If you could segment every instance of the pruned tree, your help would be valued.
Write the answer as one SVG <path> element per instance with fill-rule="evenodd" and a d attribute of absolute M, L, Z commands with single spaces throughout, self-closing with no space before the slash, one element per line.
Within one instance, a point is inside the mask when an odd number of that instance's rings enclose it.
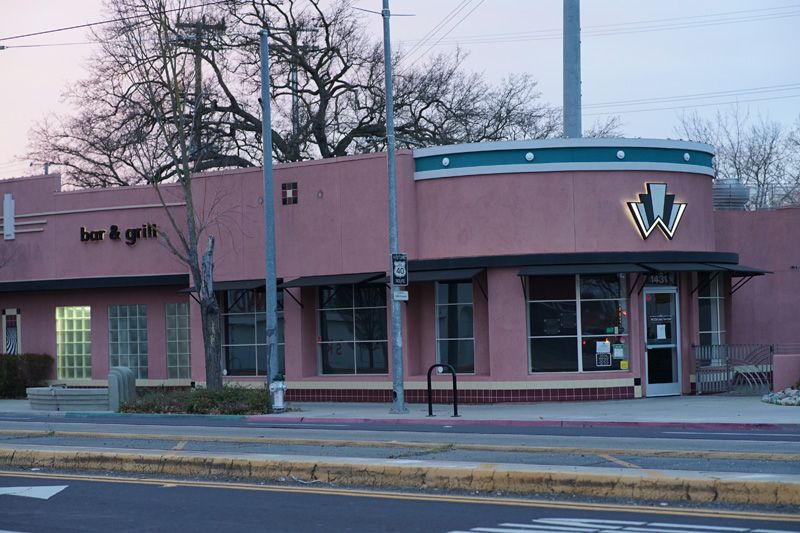
<path fill-rule="evenodd" d="M 750 209 L 769 209 L 796 202 L 800 191 L 800 160 L 797 156 L 796 146 L 800 124 L 791 132 L 779 123 L 762 118 L 752 119 L 749 113 L 741 111 L 737 106 L 723 111 L 718 111 L 713 119 L 702 118 L 697 112 L 680 117 L 679 134 L 689 139 L 710 144 L 716 148 L 714 163 L 715 178 L 734 179 L 751 188 Z"/>
<path fill-rule="evenodd" d="M 195 62 L 190 51 L 181 46 L 174 28 L 174 17 L 180 17 L 182 12 L 168 13 L 165 0 L 117 0 L 119 15 L 124 15 L 134 3 L 143 15 L 134 22 L 123 22 L 117 29 L 117 41 L 106 43 L 115 53 L 105 55 L 111 70 L 123 69 L 124 75 L 114 80 L 113 85 L 127 100 L 126 113 L 143 121 L 147 117 L 146 125 L 137 122 L 130 127 L 129 135 L 151 135 L 157 142 L 144 138 L 126 145 L 126 157 L 139 176 L 153 186 L 168 218 L 170 228 L 161 230 L 159 236 L 171 253 L 187 266 L 200 308 L 205 357 L 206 387 L 216 390 L 222 387 L 220 319 L 220 309 L 213 290 L 213 267 L 214 235 L 208 235 L 206 248 L 201 257 L 199 240 L 207 226 L 208 218 L 202 217 L 195 203 L 192 184 L 193 174 L 209 160 L 204 154 L 210 142 L 197 138 L 198 100 L 203 97 L 197 93 Z M 177 186 L 183 206 L 183 214 L 169 205 L 171 199 L 160 181 L 162 176 L 170 176 Z M 111 65 L 111 61 L 121 61 L 132 60 L 128 65 Z"/>
<path fill-rule="evenodd" d="M 202 0 L 163 0 L 164 11 L 184 7 L 155 26 L 149 12 L 152 1 L 106 0 L 109 9 L 124 21 L 102 27 L 94 36 L 101 48 L 89 64 L 89 76 L 68 91 L 67 97 L 77 110 L 76 115 L 57 117 L 33 129 L 31 158 L 57 163 L 73 186 L 102 187 L 178 179 L 175 168 L 165 151 L 156 108 L 149 107 L 137 87 L 125 81 L 141 59 L 123 36 L 135 28 L 144 44 L 157 41 L 160 30 L 172 40 L 168 44 L 184 54 L 187 69 L 198 72 L 184 96 L 192 124 L 189 144 L 194 168 L 198 170 L 253 166 L 261 163 L 260 67 L 258 30 L 266 26 L 270 32 L 273 157 L 277 162 L 332 157 L 385 149 L 385 104 L 382 43 L 364 30 L 363 13 L 354 9 L 349 0 L 227 0 L 195 10 Z M 439 54 L 422 63 L 406 61 L 402 52 L 395 53 L 396 133 L 399 147 L 407 147 L 556 136 L 562 131 L 559 109 L 542 102 L 531 75 L 514 75 L 494 86 L 481 75 L 465 71 L 463 53 Z M 601 125 L 594 134 L 615 134 L 619 124 L 613 119 Z M 155 99 L 167 98 L 161 88 Z"/>

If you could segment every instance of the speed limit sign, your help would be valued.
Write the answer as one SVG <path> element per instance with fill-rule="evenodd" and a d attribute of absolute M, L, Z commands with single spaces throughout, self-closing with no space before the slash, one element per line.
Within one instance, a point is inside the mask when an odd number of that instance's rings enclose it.
<path fill-rule="evenodd" d="M 392 284 L 396 286 L 408 286 L 408 264 L 407 255 L 403 253 L 398 253 L 396 254 L 392 254 L 391 258 L 392 266 Z"/>

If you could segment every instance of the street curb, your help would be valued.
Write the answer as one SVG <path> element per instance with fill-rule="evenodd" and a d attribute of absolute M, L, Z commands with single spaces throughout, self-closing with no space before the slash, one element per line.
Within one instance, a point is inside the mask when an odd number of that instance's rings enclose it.
<path fill-rule="evenodd" d="M 367 424 L 365 423 L 396 425 L 499 426 L 530 427 L 561 427 L 565 428 L 618 427 L 638 428 L 643 427 L 655 428 L 724 430 L 800 430 L 800 424 L 705 422 L 679 422 L 568 420 L 550 419 L 546 420 L 482 419 L 467 419 L 450 417 L 416 418 L 376 418 L 287 416 L 279 414 L 269 414 L 265 415 L 245 415 L 245 422 L 267 422 L 308 423 Z"/>
<path fill-rule="evenodd" d="M 659 500 L 732 503 L 762 505 L 800 505 L 800 483 L 775 480 L 734 479 L 704 477 L 700 474 L 679 476 L 671 476 L 661 472 L 638 470 L 622 472 L 618 469 L 608 469 L 608 473 L 599 473 L 597 469 L 554 469 L 541 466 L 434 462 L 407 460 L 382 461 L 352 458 L 328 459 L 299 459 L 295 456 L 264 456 L 253 458 L 221 454 L 214 456 L 180 453 L 131 453 L 87 451 L 18 450 L 6 448 L 0 450 L 0 466 L 23 468 L 48 468 L 122 472 L 142 474 L 211 477 L 220 476 L 263 481 L 293 479 L 306 482 L 317 481 L 336 484 L 386 488 L 419 488 L 531 494 L 574 495 Z"/>

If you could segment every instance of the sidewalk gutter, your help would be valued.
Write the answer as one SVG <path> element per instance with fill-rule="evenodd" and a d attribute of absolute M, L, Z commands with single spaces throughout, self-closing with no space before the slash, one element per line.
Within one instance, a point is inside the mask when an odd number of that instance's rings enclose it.
<path fill-rule="evenodd" d="M 550 419 L 529 420 L 513 419 L 482 419 L 442 416 L 419 418 L 354 417 L 340 416 L 327 417 L 277 414 L 245 415 L 212 415 L 181 413 L 122 413 L 99 411 L 41 411 L 35 412 L 7 411 L 0 413 L 0 417 L 9 418 L 127 418 L 174 419 L 195 420 L 201 425 L 204 420 L 227 420 L 251 423 L 356 424 L 478 426 L 547 427 L 578 428 L 661 428 L 707 430 L 732 430 L 800 431 L 800 423 L 779 423 L 684 421 L 645 421 Z"/>
<path fill-rule="evenodd" d="M 643 427 L 685 429 L 733 430 L 800 430 L 800 424 L 770 423 L 694 422 L 630 421 L 612 421 L 555 419 L 547 420 L 489 419 L 469 419 L 450 417 L 412 418 L 376 418 L 288 416 L 280 414 L 273 415 L 250 415 L 245 417 L 246 422 L 279 422 L 312 424 L 317 423 L 359 424 L 366 423 L 394 425 L 425 425 L 494 426 L 583 428 L 596 427 Z"/>
<path fill-rule="evenodd" d="M 353 458 L 322 458 L 302 456 L 255 454 L 249 455 L 176 451 L 167 453 L 160 452 L 83 449 L 64 450 L 38 446 L 0 448 L 0 467 L 70 469 L 160 475 L 212 477 L 218 476 L 263 481 L 281 481 L 320 482 L 341 485 L 389 488 L 439 489 L 530 494 L 575 495 L 639 499 L 772 505 L 800 505 L 800 476 L 676 471 L 632 470 L 631 469 L 409 460 L 388 460 Z"/>

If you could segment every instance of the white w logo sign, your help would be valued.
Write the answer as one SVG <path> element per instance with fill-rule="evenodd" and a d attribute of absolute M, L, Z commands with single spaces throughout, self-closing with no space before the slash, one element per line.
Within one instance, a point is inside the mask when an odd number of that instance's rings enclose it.
<path fill-rule="evenodd" d="M 639 202 L 626 202 L 636 222 L 643 239 L 648 238 L 655 228 L 660 227 L 667 239 L 672 239 L 685 210 L 687 204 L 675 202 L 675 195 L 666 193 L 667 183 L 647 183 L 646 187 L 647 193 L 639 194 Z"/>

